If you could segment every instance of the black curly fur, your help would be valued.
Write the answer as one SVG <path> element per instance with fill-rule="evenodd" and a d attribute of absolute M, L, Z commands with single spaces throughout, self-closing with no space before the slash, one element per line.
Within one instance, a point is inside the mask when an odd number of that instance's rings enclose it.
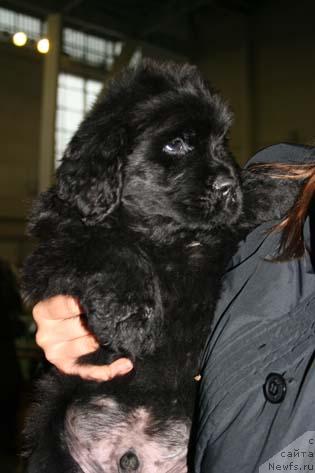
<path fill-rule="evenodd" d="M 133 70 L 128 70 L 111 84 L 107 95 L 84 120 L 69 145 L 57 173 L 56 185 L 40 197 L 34 206 L 28 232 L 39 239 L 38 247 L 25 263 L 23 285 L 25 297 L 33 303 L 56 294 L 68 294 L 78 297 L 84 309 L 87 324 L 101 343 L 102 348 L 81 362 L 108 363 L 125 354 L 135 362 L 135 369 L 129 376 L 99 384 L 63 375 L 53 368 L 40 382 L 38 402 L 34 408 L 27 427 L 30 458 L 29 473 L 83 472 L 69 454 L 65 429 L 65 415 L 73 404 L 83 413 L 93 398 L 113 398 L 126 417 L 133 409 L 144 407 L 150 414 L 149 431 L 156 432 L 163 438 L 170 421 L 179 420 L 189 424 L 193 409 L 199 355 L 208 332 L 221 285 L 221 276 L 240 239 L 248 230 L 262 221 L 280 217 L 279 210 L 273 210 L 273 202 L 284 198 L 282 193 L 293 194 L 270 178 L 245 171 L 241 174 L 227 148 L 227 135 L 231 122 L 231 114 L 219 95 L 209 87 L 193 66 L 146 62 Z M 178 136 L 187 148 L 185 153 L 169 154 L 164 147 Z M 230 186 L 226 193 L 217 186 L 219 176 L 229 180 Z"/>

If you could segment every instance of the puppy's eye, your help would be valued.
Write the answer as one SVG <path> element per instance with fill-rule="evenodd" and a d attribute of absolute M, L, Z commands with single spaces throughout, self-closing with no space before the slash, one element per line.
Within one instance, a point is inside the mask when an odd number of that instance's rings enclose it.
<path fill-rule="evenodd" d="M 182 138 L 181 137 L 177 137 L 168 143 L 163 147 L 163 151 L 168 154 L 171 155 L 180 155 L 180 156 L 184 155 L 193 149 L 193 147 L 189 144 Z"/>

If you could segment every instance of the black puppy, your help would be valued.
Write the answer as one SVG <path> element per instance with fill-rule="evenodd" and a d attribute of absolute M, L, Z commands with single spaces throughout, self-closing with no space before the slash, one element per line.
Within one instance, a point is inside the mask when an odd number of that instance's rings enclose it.
<path fill-rule="evenodd" d="M 227 134 L 231 120 L 229 111 L 219 96 L 210 89 L 194 67 L 147 62 L 133 70 L 128 70 L 112 84 L 104 100 L 98 104 L 83 122 L 68 147 L 58 170 L 55 186 L 41 196 L 34 208 L 29 228 L 31 234 L 39 239 L 39 245 L 27 261 L 24 271 L 24 292 L 31 303 L 61 293 L 77 296 L 84 309 L 87 324 L 103 348 L 83 361 L 110 362 L 124 355 L 131 358 L 136 366 L 133 373 L 120 379 L 99 384 L 63 375 L 53 368 L 41 381 L 39 403 L 33 410 L 27 426 L 30 454 L 29 473 L 86 473 L 137 472 L 146 473 L 187 472 L 186 458 L 194 400 L 199 355 L 209 330 L 211 319 L 220 290 L 222 273 L 244 231 L 262 219 L 270 219 L 270 190 L 276 188 L 264 178 L 249 176 L 245 193 L 241 189 L 240 173 L 227 148 Z M 251 195 L 252 189 L 264 196 L 260 203 Z M 255 202 L 248 202 L 249 214 L 244 216 L 243 199 Z M 260 192 L 260 180 L 264 189 Z"/>

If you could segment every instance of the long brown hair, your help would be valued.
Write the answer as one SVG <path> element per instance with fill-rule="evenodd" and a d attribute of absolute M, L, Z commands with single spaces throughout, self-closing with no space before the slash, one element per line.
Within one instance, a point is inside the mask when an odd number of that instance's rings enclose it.
<path fill-rule="evenodd" d="M 252 166 L 252 169 L 261 172 L 265 172 L 274 179 L 281 179 L 300 180 L 302 184 L 301 190 L 295 203 L 281 222 L 273 227 L 272 232 L 281 231 L 281 237 L 278 256 L 273 261 L 282 261 L 303 256 L 305 249 L 305 245 L 303 235 L 303 226 L 309 210 L 312 199 L 315 194 L 315 164 L 303 164 L 299 165 L 275 163 L 276 164 L 259 164 Z"/>

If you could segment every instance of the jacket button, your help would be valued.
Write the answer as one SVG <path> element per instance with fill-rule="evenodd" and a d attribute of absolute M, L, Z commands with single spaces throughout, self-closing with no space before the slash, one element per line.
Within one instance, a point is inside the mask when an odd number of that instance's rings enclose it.
<path fill-rule="evenodd" d="M 287 388 L 285 380 L 282 375 L 276 373 L 272 373 L 267 376 L 265 383 L 263 387 L 266 400 L 272 403 L 279 403 L 283 401 L 286 395 Z"/>

